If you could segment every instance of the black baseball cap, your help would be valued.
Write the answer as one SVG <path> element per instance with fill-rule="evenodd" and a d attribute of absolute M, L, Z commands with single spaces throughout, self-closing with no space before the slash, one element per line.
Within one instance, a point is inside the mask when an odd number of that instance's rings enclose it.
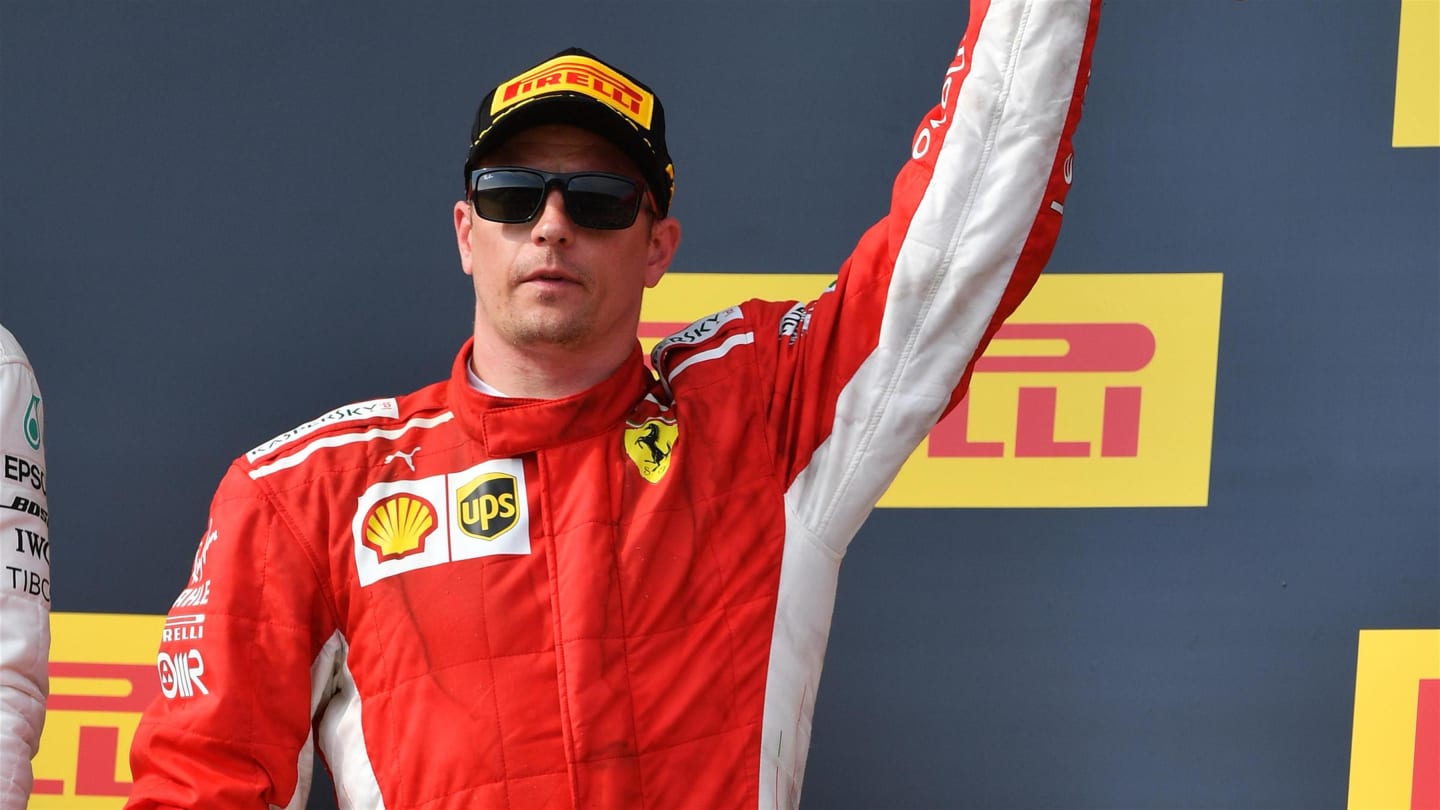
<path fill-rule="evenodd" d="M 569 48 L 491 89 L 480 104 L 471 131 L 471 144 L 465 165 L 465 183 L 483 155 L 522 130 L 546 124 L 567 124 L 590 130 L 615 144 L 636 164 L 654 195 L 660 217 L 667 215 L 674 189 L 674 168 L 665 141 L 665 121 L 663 107 L 653 91 L 637 79 L 580 48 Z"/>

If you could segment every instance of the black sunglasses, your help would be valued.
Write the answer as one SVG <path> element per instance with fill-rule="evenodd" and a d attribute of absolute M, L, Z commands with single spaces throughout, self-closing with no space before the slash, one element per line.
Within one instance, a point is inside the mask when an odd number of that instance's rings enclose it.
<path fill-rule="evenodd" d="M 530 168 L 512 167 L 475 168 L 470 175 L 470 199 L 477 214 L 486 220 L 502 223 L 523 223 L 532 220 L 543 208 L 549 191 L 553 186 L 561 189 L 566 213 L 575 224 L 587 228 L 613 230 L 628 228 L 634 223 L 644 194 L 640 183 L 624 176 L 601 172 L 552 173 Z"/>

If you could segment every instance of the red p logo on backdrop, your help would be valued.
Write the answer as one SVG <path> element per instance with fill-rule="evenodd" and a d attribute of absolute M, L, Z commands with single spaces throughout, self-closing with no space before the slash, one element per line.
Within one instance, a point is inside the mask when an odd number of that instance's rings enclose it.
<path fill-rule="evenodd" d="M 51 617 L 52 643 L 50 668 L 51 691 L 40 749 L 34 763 L 35 782 L 31 807 L 62 808 L 122 807 L 131 787 L 127 753 L 142 711 L 161 691 L 155 656 L 165 622 L 165 616 L 53 613 Z"/>
<path fill-rule="evenodd" d="M 1131 373 L 1143 370 L 1155 355 L 1155 334 L 1142 323 L 1009 324 L 1002 325 L 993 342 L 1029 340 L 1064 344 L 1064 353 L 1023 356 L 983 356 L 976 364 L 974 373 L 1043 372 L 1058 374 L 1114 372 Z M 1058 385 L 1019 388 L 1017 398 L 1013 453 L 1015 457 L 1092 457 L 1091 441 L 1059 441 L 1054 438 Z M 1105 386 L 1099 453 L 1102 457 L 1137 457 L 1143 387 L 1132 385 Z M 933 457 L 1004 457 L 1007 448 L 1004 441 L 973 442 L 968 439 L 969 394 L 939 423 L 930 435 L 929 455 Z"/>

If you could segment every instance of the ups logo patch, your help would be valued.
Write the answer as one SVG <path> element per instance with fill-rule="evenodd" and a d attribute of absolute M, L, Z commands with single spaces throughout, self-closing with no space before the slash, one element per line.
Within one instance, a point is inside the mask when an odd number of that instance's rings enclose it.
<path fill-rule="evenodd" d="M 468 535 L 484 540 L 493 540 L 515 526 L 519 513 L 517 498 L 517 479 L 511 475 L 493 471 L 475 478 L 455 491 L 456 502 L 460 528 Z"/>
<path fill-rule="evenodd" d="M 638 426 L 628 426 L 624 433 L 625 450 L 636 466 L 641 476 L 651 483 L 658 483 L 667 471 L 674 446 L 678 438 L 678 426 L 674 421 L 652 417 Z"/>

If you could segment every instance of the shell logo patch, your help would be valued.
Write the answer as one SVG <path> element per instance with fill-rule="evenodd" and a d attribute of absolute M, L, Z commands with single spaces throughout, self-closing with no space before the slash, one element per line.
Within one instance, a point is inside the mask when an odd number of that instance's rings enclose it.
<path fill-rule="evenodd" d="M 648 419 L 639 426 L 628 425 L 624 433 L 624 443 L 626 452 L 635 464 L 641 476 L 651 483 L 658 483 L 667 472 L 674 446 L 678 438 L 678 426 L 675 421 L 658 418 Z"/>
<path fill-rule="evenodd" d="M 364 521 L 364 544 L 376 552 L 381 562 L 399 559 L 424 551 L 425 541 L 437 526 L 436 512 L 433 506 L 423 498 L 407 494 L 399 494 L 381 500 L 371 508 Z"/>

